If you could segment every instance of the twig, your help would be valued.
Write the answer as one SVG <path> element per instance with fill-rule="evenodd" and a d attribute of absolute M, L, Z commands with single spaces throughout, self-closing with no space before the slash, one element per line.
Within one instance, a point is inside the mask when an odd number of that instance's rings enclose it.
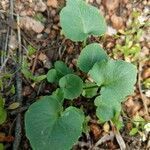
<path fill-rule="evenodd" d="M 112 140 L 114 139 L 115 135 L 113 132 L 110 132 L 110 134 L 107 134 L 103 136 L 103 137 L 98 140 L 92 149 L 93 150 L 97 147 L 103 143 L 107 141 Z"/>
<path fill-rule="evenodd" d="M 39 53 L 39 49 L 40 50 L 39 48 L 36 53 L 36 54 L 33 64 L 31 71 L 34 75 L 35 68 L 36 66 Z"/>
<path fill-rule="evenodd" d="M 21 77 L 20 68 L 19 70 L 21 63 L 22 60 L 21 57 L 22 59 L 21 54 L 22 49 L 21 42 L 21 34 L 19 25 L 20 21 L 19 18 L 19 14 L 17 17 L 17 24 L 18 40 L 18 46 L 17 55 L 18 63 L 16 65 L 17 70 L 18 70 L 16 74 L 16 88 L 17 100 L 20 104 L 21 107 L 22 105 L 22 81 Z M 13 145 L 13 150 L 18 150 L 20 145 L 21 139 L 21 134 L 22 130 L 21 123 L 21 113 L 19 112 L 16 119 L 15 137 L 15 139 Z"/>
<path fill-rule="evenodd" d="M 148 100 L 144 94 L 143 93 L 141 87 L 141 73 L 142 67 L 141 62 L 139 62 L 139 66 L 138 79 L 138 86 L 140 94 L 143 104 L 145 110 L 145 114 L 149 115 L 148 114 L 148 108 L 146 102 L 147 100 L 148 102 Z"/>
<path fill-rule="evenodd" d="M 2 72 L 9 58 L 7 57 L 0 68 L 0 74 Z"/>

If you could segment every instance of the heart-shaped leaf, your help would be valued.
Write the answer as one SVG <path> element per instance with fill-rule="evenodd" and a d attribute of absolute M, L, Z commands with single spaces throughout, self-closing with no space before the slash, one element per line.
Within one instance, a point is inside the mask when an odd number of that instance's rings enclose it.
<path fill-rule="evenodd" d="M 58 75 L 56 70 L 54 69 L 50 69 L 47 74 L 47 78 L 48 82 L 52 83 L 57 82 L 58 82 L 59 78 L 60 78 L 59 75 Z"/>
<path fill-rule="evenodd" d="M 63 91 L 64 93 L 64 98 L 72 100 L 72 99 L 76 98 L 82 93 L 83 87 L 83 82 L 80 77 L 76 76 L 78 75 L 71 74 L 69 74 L 63 77 L 59 80 L 59 85 Z"/>
<path fill-rule="evenodd" d="M 96 114 L 100 121 L 101 122 L 109 121 L 111 119 L 118 113 L 120 113 L 121 109 L 121 104 L 118 102 L 117 101 L 113 102 L 112 102 L 111 98 L 106 101 L 102 100 L 101 97 L 102 96 L 98 96 L 97 98 L 96 96 L 95 103 L 96 107 L 97 105 Z"/>
<path fill-rule="evenodd" d="M 84 116 L 82 112 L 79 109 L 72 107 L 67 108 L 63 113 L 62 111 L 62 107 L 58 101 L 54 97 L 50 96 L 45 97 L 31 105 L 25 115 L 25 126 L 27 138 L 28 138 L 30 142 L 33 149 L 36 150 L 69 150 L 78 139 L 80 136 L 82 132 L 82 125 L 84 121 Z"/>
<path fill-rule="evenodd" d="M 52 83 L 56 82 L 57 83 L 61 77 L 63 77 L 65 75 L 73 73 L 73 70 L 71 68 L 67 67 L 67 66 L 64 62 L 60 61 L 56 61 L 54 65 L 55 69 L 50 69 L 47 74 L 47 78 L 48 82 Z"/>
<path fill-rule="evenodd" d="M 67 4 L 66 7 L 63 8 L 60 14 L 60 21 L 62 29 L 66 37 L 72 40 L 73 41 L 82 41 L 86 39 L 89 35 L 103 35 L 106 30 L 106 24 L 104 19 L 100 14 L 99 10 L 96 8 L 86 3 L 85 1 L 81 0 L 67 0 Z"/>
<path fill-rule="evenodd" d="M 56 70 L 59 74 L 59 75 L 63 77 L 65 75 L 74 73 L 73 72 L 73 70 L 67 66 L 64 62 L 60 61 L 56 61 L 54 65 L 54 66 Z"/>
<path fill-rule="evenodd" d="M 98 86 L 101 86 L 100 96 L 96 98 L 95 103 L 97 107 L 97 111 L 96 112 L 98 117 L 102 122 L 110 120 L 115 114 L 116 113 L 120 111 L 120 104 L 125 98 L 126 96 L 131 95 L 134 89 L 134 85 L 136 81 L 137 71 L 136 67 L 132 64 L 119 60 L 118 61 L 109 59 L 111 60 L 106 61 L 102 61 L 95 64 L 91 70 L 90 69 L 89 74 L 92 78 L 96 82 Z"/>
<path fill-rule="evenodd" d="M 108 59 L 108 57 L 105 51 L 101 48 L 99 44 L 95 43 L 94 43 L 92 44 L 91 44 L 87 46 L 82 50 L 78 59 L 78 60 L 77 64 L 80 69 L 81 71 L 82 69 L 82 71 L 87 73 L 93 66 L 95 63 L 105 59 Z"/>
<path fill-rule="evenodd" d="M 110 99 L 121 102 L 125 97 L 133 93 L 134 89 L 134 85 L 136 82 L 137 70 L 135 66 L 134 65 L 121 60 L 111 60 L 111 59 L 107 61 L 103 61 L 95 64 L 91 70 L 90 69 L 89 74 L 94 80 L 97 84 L 97 85 L 102 86 L 101 89 L 101 95 L 102 99 L 106 100 Z"/>

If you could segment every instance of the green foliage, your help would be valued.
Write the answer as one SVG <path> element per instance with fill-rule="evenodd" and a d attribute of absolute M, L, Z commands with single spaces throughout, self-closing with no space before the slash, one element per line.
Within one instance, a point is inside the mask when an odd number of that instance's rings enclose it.
<path fill-rule="evenodd" d="M 35 82 L 40 82 L 46 78 L 48 76 L 44 75 L 40 75 L 38 76 L 32 75 L 34 74 L 30 71 L 28 62 L 26 61 L 28 60 L 24 60 L 22 64 L 21 72 L 22 72 L 25 77 L 26 78 L 31 80 Z"/>
<path fill-rule="evenodd" d="M 42 22 L 40 23 L 45 23 L 46 19 L 43 15 L 42 13 L 36 13 L 34 17 L 35 19 L 36 20 Z"/>
<path fill-rule="evenodd" d="M 121 60 L 113 60 L 109 59 L 108 61 L 103 61 L 96 63 L 93 67 L 89 72 L 89 74 L 92 78 L 96 82 L 98 86 L 101 86 L 101 97 L 102 101 L 106 101 L 111 98 L 112 101 L 116 101 L 121 102 L 126 96 L 131 94 L 133 92 L 135 81 L 136 83 L 136 77 L 137 71 L 135 66 L 129 63 L 125 62 Z"/>
<path fill-rule="evenodd" d="M 84 86 L 83 90 L 82 95 L 87 98 L 91 98 L 97 95 L 98 87 L 95 83 L 87 82 L 84 84 Z"/>
<path fill-rule="evenodd" d="M 33 149 L 38 150 L 50 150 L 48 149 L 55 150 L 67 150 L 71 149 L 72 145 L 76 142 L 81 134 L 82 130 L 82 125 L 84 121 L 84 119 L 83 112 L 78 109 L 74 107 L 68 107 L 64 112 L 62 106 L 59 102 L 58 100 L 51 96 L 47 96 L 30 106 L 29 110 L 26 112 L 25 119 L 26 134 L 29 139 Z"/>
<path fill-rule="evenodd" d="M 48 82 L 53 83 L 58 83 L 59 81 L 59 79 L 68 74 L 72 74 L 73 72 L 73 70 L 72 69 L 67 67 L 67 66 L 64 62 L 60 61 L 56 61 L 54 65 L 54 69 L 50 69 L 47 74 L 47 78 Z"/>
<path fill-rule="evenodd" d="M 0 145 L 0 150 L 4 150 L 4 146 L 1 142 Z"/>
<path fill-rule="evenodd" d="M 146 123 L 146 122 L 143 118 L 138 115 L 134 116 L 132 120 L 133 126 L 133 127 L 130 132 L 129 135 L 133 136 L 137 134 L 139 132 L 144 131 L 144 126 Z"/>
<path fill-rule="evenodd" d="M 27 48 L 28 52 L 28 56 L 33 56 L 31 55 L 35 54 L 36 50 L 35 48 L 30 45 L 29 44 Z"/>
<path fill-rule="evenodd" d="M 49 70 L 47 74 L 47 78 L 48 82 L 52 83 L 56 83 L 56 86 L 58 86 L 51 96 L 45 96 L 40 100 L 31 105 L 25 116 L 25 126 L 26 134 L 30 142 L 33 149 L 38 150 L 56 150 L 67 150 L 71 149 L 73 144 L 77 141 L 80 136 L 82 132 L 88 132 L 88 116 L 84 117 L 83 112 L 76 108 L 71 106 L 63 110 L 63 102 L 67 99 L 72 100 L 78 98 L 81 94 L 87 98 L 95 98 L 96 114 L 100 122 L 103 122 L 111 120 L 114 125 L 116 125 L 117 129 L 121 129 L 122 124 L 119 120 L 119 117 L 121 109 L 121 103 L 128 95 L 132 94 L 136 80 L 137 71 L 135 66 L 131 64 L 124 61 L 118 60 L 114 60 L 110 59 L 104 51 L 98 44 L 94 43 L 89 45 L 88 45 L 82 50 L 80 55 L 77 61 L 77 65 L 81 71 L 87 73 L 87 78 L 84 83 L 81 78 L 74 73 L 66 64 L 61 61 L 56 61 L 53 69 Z M 68 0 L 65 8 L 63 8 L 60 14 L 60 22 L 64 33 L 66 37 L 74 41 L 85 41 L 89 35 L 100 35 L 104 33 L 106 29 L 106 25 L 104 19 L 99 13 L 97 9 L 89 5 L 85 2 L 81 0 Z M 23 71 L 26 76 L 32 76 L 28 71 L 27 72 Z"/>
<path fill-rule="evenodd" d="M 5 101 L 4 100 L 1 96 L 0 94 L 0 125 L 4 123 L 5 122 L 7 117 L 7 113 L 5 109 L 4 108 Z"/>
<path fill-rule="evenodd" d="M 146 88 L 150 89 L 150 78 L 149 78 L 145 79 L 145 81 L 143 83 Z"/>
<path fill-rule="evenodd" d="M 120 33 L 121 35 L 124 39 L 125 39 L 123 43 L 121 44 L 116 44 L 116 45 L 113 51 L 114 55 L 114 56 L 118 55 L 119 52 L 124 55 L 125 59 L 128 58 L 130 58 L 131 61 L 136 61 L 139 57 L 139 56 L 141 49 L 140 43 L 140 39 L 142 36 L 144 32 L 145 31 L 141 29 L 141 27 L 146 25 L 146 23 L 141 24 L 138 18 L 140 16 L 141 16 L 140 12 L 136 11 L 133 11 L 132 14 L 132 19 L 131 17 L 132 22 L 130 23 L 128 29 L 127 27 L 124 31 L 120 31 L 119 35 L 116 35 L 116 38 L 119 39 L 120 39 Z"/>
<path fill-rule="evenodd" d="M 82 0 L 68 0 L 67 3 L 66 7 L 63 8 L 60 14 L 60 21 L 62 29 L 66 37 L 72 40 L 73 41 L 82 41 L 86 39 L 89 35 L 94 35 L 98 36 L 104 34 L 106 30 L 106 24 L 104 19 L 100 14 L 98 10 L 94 7 L 87 4 Z"/>
<path fill-rule="evenodd" d="M 135 82 L 136 82 L 136 73 L 137 75 L 136 67 L 133 65 L 129 63 L 119 60 L 113 60 L 109 59 L 108 61 L 103 61 L 96 63 L 93 67 L 89 72 L 89 74 L 93 80 L 97 83 L 97 85 L 101 87 L 100 96 L 97 97 L 95 101 L 97 108 L 97 115 L 102 122 L 110 120 L 115 114 L 116 113 L 121 110 L 120 102 L 122 102 L 126 96 L 130 95 L 133 91 Z"/>
<path fill-rule="evenodd" d="M 99 44 L 95 43 L 88 45 L 82 50 L 80 55 L 78 59 L 78 66 L 82 71 L 87 73 L 93 66 L 96 62 L 103 60 L 108 58 L 108 57 L 105 51 L 101 48 Z"/>
<path fill-rule="evenodd" d="M 60 79 L 59 84 L 64 93 L 64 98 L 72 100 L 75 98 L 77 98 L 82 93 L 83 87 L 83 82 L 80 77 L 76 76 L 78 75 L 69 74 L 65 76 Z"/>

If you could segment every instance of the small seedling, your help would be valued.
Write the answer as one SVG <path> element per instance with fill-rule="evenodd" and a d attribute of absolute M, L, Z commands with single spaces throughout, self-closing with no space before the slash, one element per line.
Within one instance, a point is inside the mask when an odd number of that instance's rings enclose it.
<path fill-rule="evenodd" d="M 136 81 L 137 70 L 134 65 L 121 60 L 112 60 L 100 46 L 98 43 L 93 43 L 88 45 L 82 50 L 77 62 L 77 67 L 89 77 L 92 79 L 90 80 L 83 80 L 77 74 L 64 63 L 60 61 L 55 62 L 54 68 L 50 70 L 47 74 L 47 79 L 51 84 L 56 84 L 58 88 L 53 92 L 51 96 L 44 96 L 38 101 L 31 105 L 25 115 L 25 125 L 26 135 L 30 142 L 33 149 L 38 150 L 69 150 L 78 139 L 81 135 L 84 130 L 85 118 L 84 114 L 82 110 L 71 106 L 65 109 L 63 107 L 63 103 L 65 100 L 72 101 L 82 95 L 86 97 L 95 99 L 94 103 L 96 107 L 96 114 L 100 122 L 105 122 L 110 120 L 114 121 L 117 120 L 121 110 L 121 102 L 123 102 L 127 96 L 133 93 L 134 89 L 134 85 Z M 106 29 L 106 24 L 103 17 L 99 13 L 98 9 L 85 3 L 83 0 L 68 0 L 66 7 L 63 8 L 60 14 L 60 21 L 63 32 L 65 36 L 73 41 L 85 41 L 90 35 L 99 36 L 105 33 Z"/>

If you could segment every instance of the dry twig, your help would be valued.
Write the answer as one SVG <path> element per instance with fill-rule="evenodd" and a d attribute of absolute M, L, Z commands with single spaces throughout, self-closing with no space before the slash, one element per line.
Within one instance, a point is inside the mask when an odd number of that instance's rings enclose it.
<path fill-rule="evenodd" d="M 138 86 L 140 94 L 143 104 L 145 110 L 145 114 L 148 115 L 148 108 L 146 102 L 148 101 L 146 97 L 143 93 L 141 87 L 141 76 L 142 66 L 141 62 L 139 62 L 139 66 L 138 79 Z"/>
<path fill-rule="evenodd" d="M 16 73 L 16 88 L 17 100 L 20 104 L 21 107 L 22 105 L 22 81 L 21 77 L 20 68 L 22 60 L 21 51 L 22 51 L 21 40 L 21 33 L 19 25 L 20 21 L 19 20 L 19 14 L 17 17 L 17 24 L 18 40 L 18 48 L 17 52 L 16 56 L 17 54 L 18 63 L 16 64 L 16 68 L 18 71 Z M 20 145 L 21 139 L 21 134 L 22 130 L 21 123 L 21 113 L 19 112 L 16 119 L 15 137 L 15 140 L 13 144 L 13 150 L 18 150 Z"/>

